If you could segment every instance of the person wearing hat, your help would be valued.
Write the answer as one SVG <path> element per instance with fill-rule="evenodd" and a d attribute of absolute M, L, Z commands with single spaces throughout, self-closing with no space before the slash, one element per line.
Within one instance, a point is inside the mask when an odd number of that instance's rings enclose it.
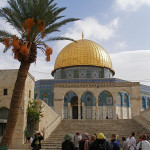
<path fill-rule="evenodd" d="M 75 147 L 72 141 L 72 135 L 68 133 L 69 134 L 66 134 L 64 138 L 65 140 L 66 141 L 62 142 L 62 150 L 75 150 Z"/>
<path fill-rule="evenodd" d="M 99 133 L 97 137 L 96 141 L 95 141 L 90 145 L 89 150 L 112 150 L 111 144 L 107 141 L 106 140 L 104 134 L 100 133 Z"/>

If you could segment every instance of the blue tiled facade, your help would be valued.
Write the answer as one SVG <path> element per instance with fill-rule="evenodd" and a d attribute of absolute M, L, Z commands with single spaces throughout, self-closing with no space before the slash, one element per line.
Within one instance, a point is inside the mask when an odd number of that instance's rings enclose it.
<path fill-rule="evenodd" d="M 150 86 L 142 85 L 141 86 L 141 101 L 142 109 L 144 109 L 144 110 L 150 107 Z"/>
<path fill-rule="evenodd" d="M 54 105 L 53 99 L 54 95 L 54 84 L 59 83 L 113 83 L 126 82 L 128 81 L 118 79 L 116 78 L 109 78 L 105 79 L 104 78 L 100 79 L 53 79 L 43 80 L 39 80 L 35 82 L 35 99 L 40 99 L 45 100 L 43 99 L 48 99 L 48 105 L 53 107 Z"/>
<path fill-rule="evenodd" d="M 35 99 L 41 99 L 45 101 L 47 100 L 48 101 L 48 105 L 52 107 L 54 106 L 53 97 L 54 99 L 54 84 L 63 83 L 117 83 L 130 82 L 128 81 L 115 78 L 102 78 L 100 79 L 56 79 L 40 80 L 36 81 L 35 86 Z M 146 109 L 150 107 L 150 88 L 149 86 L 141 85 L 141 100 L 142 108 L 140 109 Z M 117 101 L 116 105 L 122 107 L 130 107 L 130 95 L 127 93 L 123 91 L 120 91 L 117 96 Z M 109 106 L 113 105 L 113 96 L 111 99 L 111 93 L 107 92 L 109 91 L 104 91 L 104 93 L 100 93 L 101 95 L 100 94 L 98 98 L 99 102 L 98 106 L 107 105 Z M 90 106 L 88 105 L 94 106 L 95 104 L 95 100 L 94 95 L 90 95 L 87 90 L 87 93 L 85 93 L 85 95 L 82 95 L 82 101 L 85 101 L 85 105 Z M 67 102 L 71 102 L 68 100 L 71 98 L 67 98 L 67 94 L 66 96 L 66 101 L 68 101 L 64 104 L 67 105 Z M 83 97 L 86 97 L 86 94 L 88 95 L 88 98 L 85 98 L 83 99 Z M 109 99 L 109 103 L 107 103 L 106 99 Z M 75 95 L 75 93 L 72 93 L 72 95 Z M 91 98 L 92 100 L 94 102 L 91 102 Z M 112 102 L 111 104 L 111 100 L 112 98 Z M 88 101 L 83 100 L 85 99 Z M 101 100 L 102 98 L 103 100 L 103 101 Z"/>

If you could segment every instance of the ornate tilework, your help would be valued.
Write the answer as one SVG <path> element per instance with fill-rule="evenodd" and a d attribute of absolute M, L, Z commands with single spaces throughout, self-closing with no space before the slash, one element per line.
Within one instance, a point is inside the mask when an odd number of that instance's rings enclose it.
<path fill-rule="evenodd" d="M 100 106 L 112 106 L 113 104 L 113 98 L 111 93 L 107 91 L 102 91 L 104 92 L 100 93 L 98 100 L 99 101 L 98 104 Z"/>
<path fill-rule="evenodd" d="M 85 106 L 95 106 L 96 105 L 96 101 L 95 97 L 92 92 L 90 92 L 88 91 L 84 93 L 81 98 L 82 102 L 86 103 L 85 104 Z"/>
<path fill-rule="evenodd" d="M 96 79 L 99 78 L 99 71 L 97 70 L 92 70 L 92 78 Z"/>
<path fill-rule="evenodd" d="M 84 79 L 82 78 L 87 78 L 87 70 L 79 70 L 79 78 Z"/>

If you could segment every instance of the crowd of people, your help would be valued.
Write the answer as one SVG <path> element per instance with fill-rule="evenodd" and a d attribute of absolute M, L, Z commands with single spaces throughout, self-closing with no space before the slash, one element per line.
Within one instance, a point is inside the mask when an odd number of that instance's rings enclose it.
<path fill-rule="evenodd" d="M 74 135 L 67 133 L 64 138 L 65 139 L 63 143 L 62 141 L 62 150 L 150 150 L 150 144 L 149 137 L 145 134 L 141 135 L 137 141 L 136 138 L 136 134 L 134 131 L 127 139 L 124 137 L 122 137 L 122 141 L 119 140 L 119 136 L 115 135 L 117 134 L 112 134 L 111 137 L 111 141 L 109 142 L 102 132 L 97 135 L 95 134 L 90 137 L 89 137 L 88 133 L 83 133 L 82 135 L 78 132 L 77 131 Z"/>

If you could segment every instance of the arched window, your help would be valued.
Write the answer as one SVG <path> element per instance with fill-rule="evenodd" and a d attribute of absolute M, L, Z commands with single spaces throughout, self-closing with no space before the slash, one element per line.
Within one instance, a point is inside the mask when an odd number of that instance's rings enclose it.
<path fill-rule="evenodd" d="M 117 106 L 122 106 L 122 95 L 120 91 L 117 95 Z"/>
<path fill-rule="evenodd" d="M 7 119 L 8 117 L 9 109 L 2 107 L 4 108 L 0 108 L 0 119 Z"/>
<path fill-rule="evenodd" d="M 147 98 L 147 108 L 149 108 L 150 106 L 150 98 Z"/>
<path fill-rule="evenodd" d="M 124 93 L 124 99 L 123 106 L 125 107 L 129 107 L 129 97 L 127 93 Z"/>
<path fill-rule="evenodd" d="M 146 109 L 146 98 L 144 97 L 142 97 L 142 109 Z"/>
<path fill-rule="evenodd" d="M 100 93 L 98 100 L 98 105 L 101 106 L 112 106 L 113 104 L 113 98 L 111 93 L 107 91 L 102 91 L 104 92 Z"/>
<path fill-rule="evenodd" d="M 47 105 L 48 103 L 48 93 L 44 93 L 43 96 L 43 100 Z"/>
<path fill-rule="evenodd" d="M 75 92 L 71 91 L 70 91 L 66 93 L 64 97 L 64 106 L 68 106 L 68 103 L 70 103 L 72 98 L 75 97 L 77 97 L 77 94 Z"/>
<path fill-rule="evenodd" d="M 91 92 L 88 91 L 84 93 L 81 98 L 82 102 L 86 103 L 85 104 L 85 106 L 96 106 L 96 101 L 95 97 L 92 92 Z"/>

